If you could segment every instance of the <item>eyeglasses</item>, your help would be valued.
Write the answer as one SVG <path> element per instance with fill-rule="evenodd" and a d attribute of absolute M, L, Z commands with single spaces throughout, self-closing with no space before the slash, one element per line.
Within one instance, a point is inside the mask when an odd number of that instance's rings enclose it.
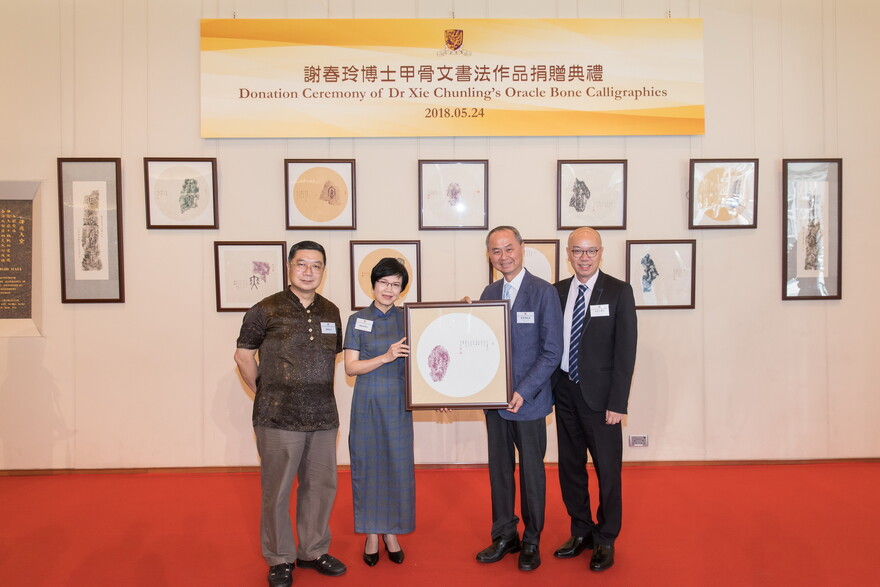
<path fill-rule="evenodd" d="M 310 269 L 315 273 L 319 273 L 323 271 L 324 267 L 323 263 L 308 263 L 303 261 L 299 261 L 295 263 L 291 262 L 290 264 L 294 270 L 303 273 Z"/>
<path fill-rule="evenodd" d="M 569 249 L 570 254 L 575 258 L 579 258 L 585 254 L 586 254 L 588 258 L 595 258 L 598 254 L 602 247 L 590 247 L 592 248 L 585 249 L 575 248 Z"/>
<path fill-rule="evenodd" d="M 398 290 L 402 288 L 402 283 L 398 282 L 390 282 L 384 279 L 376 280 L 376 285 L 379 285 L 385 288 L 390 288 L 394 290 Z"/>

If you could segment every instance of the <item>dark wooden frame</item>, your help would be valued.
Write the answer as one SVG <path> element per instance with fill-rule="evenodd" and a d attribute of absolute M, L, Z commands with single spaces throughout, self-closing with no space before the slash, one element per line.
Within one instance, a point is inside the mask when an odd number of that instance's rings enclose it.
<path fill-rule="evenodd" d="M 61 285 L 61 303 L 125 303 L 124 276 L 122 193 L 121 158 L 57 158 Z M 72 213 L 72 185 L 73 181 L 103 181 L 108 183 L 107 203 L 115 206 L 115 215 L 108 209 L 107 220 L 116 224 L 106 228 L 115 239 L 108 235 L 109 255 L 107 261 L 110 265 L 108 271 L 109 276 L 107 280 L 76 280 L 74 264 L 75 247 L 73 246 L 74 232 Z M 89 173 L 80 173 L 78 177 L 66 179 L 66 174 L 73 174 L 71 167 L 83 165 L 87 164 L 91 169 Z M 101 169 L 109 164 L 110 168 L 106 170 Z M 101 289 L 111 289 L 102 293 Z"/>
<path fill-rule="evenodd" d="M 351 304 L 352 310 L 361 310 L 369 305 L 360 305 L 356 304 L 356 295 L 358 278 L 357 274 L 358 268 L 355 263 L 355 248 L 358 246 L 366 246 L 375 249 L 386 247 L 392 248 L 397 245 L 415 246 L 415 261 L 413 265 L 413 272 L 416 275 L 409 275 L 409 284 L 407 290 L 411 291 L 415 285 L 416 302 L 421 302 L 421 275 L 420 240 L 410 240 L 406 241 L 398 240 L 354 240 L 350 242 L 350 284 Z"/>
<path fill-rule="evenodd" d="M 842 158 L 830 158 L 828 159 L 783 159 L 782 238 L 782 300 L 833 300 L 842 298 Z M 825 242 L 830 242 L 827 248 L 835 247 L 836 251 L 825 251 L 836 264 L 836 275 L 831 273 L 834 291 L 830 293 L 807 293 L 803 295 L 790 293 L 790 286 L 797 286 L 799 291 L 805 286 L 812 285 L 806 278 L 797 276 L 797 257 L 796 250 L 799 245 L 796 224 L 797 219 L 789 217 L 797 213 L 797 207 L 794 203 L 795 194 L 790 183 L 793 173 L 792 167 L 805 164 L 828 165 L 827 169 L 817 173 L 827 175 L 836 174 L 836 178 L 832 177 L 829 181 L 829 187 L 837 192 L 829 194 L 829 208 L 831 234 L 825 236 Z M 813 291 L 818 291 L 821 282 L 817 279 Z"/>
<path fill-rule="evenodd" d="M 225 246 L 244 246 L 267 247 L 277 246 L 280 248 L 281 258 L 282 287 L 274 290 L 268 289 L 257 299 L 252 302 L 255 303 L 261 299 L 282 290 L 288 284 L 287 273 L 287 243 L 283 241 L 214 241 L 214 269 L 216 306 L 217 312 L 246 312 L 253 304 L 246 306 L 223 306 L 223 296 L 221 295 L 220 260 L 220 256 L 221 248 Z"/>
<path fill-rule="evenodd" d="M 217 229 L 219 225 L 218 188 L 217 158 L 144 158 L 144 173 L 146 216 L 146 229 Z M 156 195 L 152 193 L 150 168 L 152 163 L 174 163 L 210 163 L 211 169 L 212 188 L 210 196 L 213 208 L 212 220 L 210 224 L 161 224 L 153 220 L 152 205 Z"/>
<path fill-rule="evenodd" d="M 284 159 L 285 190 L 285 222 L 287 230 L 355 230 L 357 226 L 356 159 Z M 343 224 L 322 223 L 306 224 L 295 224 L 291 218 L 291 208 L 292 204 L 291 183 L 295 178 L 291 177 L 290 168 L 291 164 L 309 164 L 311 168 L 327 164 L 345 164 L 350 165 L 349 178 L 342 178 L 350 182 L 349 188 L 351 203 L 351 215 L 350 222 Z"/>
<path fill-rule="evenodd" d="M 607 160 L 557 160 L 557 230 L 573 230 L 584 226 L 588 226 L 598 230 L 622 230 L 626 228 L 627 216 L 627 191 L 628 161 L 624 159 Z M 563 201 L 568 195 L 563 193 L 563 165 L 582 165 L 586 166 L 597 165 L 610 165 L 608 164 L 620 165 L 622 169 L 622 193 L 620 194 L 622 210 L 621 224 L 603 225 L 596 222 L 592 222 L 586 217 L 582 223 L 574 224 L 563 224 Z"/>
<path fill-rule="evenodd" d="M 447 408 L 450 409 L 507 409 L 513 393 L 511 367 L 512 355 L 510 337 L 509 301 L 476 301 L 471 303 L 465 302 L 433 302 L 404 304 L 405 316 L 405 333 L 412 352 L 406 361 L 406 410 Z M 414 393 L 413 370 L 413 361 L 418 358 L 420 340 L 412 332 L 412 313 L 425 309 L 439 309 L 454 310 L 467 313 L 490 311 L 498 313 L 497 319 L 503 320 L 504 340 L 499 342 L 504 364 L 501 368 L 505 379 L 504 394 L 496 400 L 479 402 L 467 401 L 467 397 L 458 399 L 444 396 L 444 401 L 438 402 L 420 401 L 418 397 L 413 398 Z M 493 390 L 495 394 L 499 390 Z"/>
<path fill-rule="evenodd" d="M 690 229 L 740 229 L 757 228 L 758 204 L 758 185 L 759 159 L 739 158 L 741 159 L 691 159 L 689 165 L 689 184 L 688 193 L 689 197 L 688 216 L 688 225 Z M 700 164 L 717 164 L 716 167 L 731 167 L 736 164 L 753 164 L 752 172 L 753 180 L 750 211 L 751 215 L 751 222 L 747 224 L 740 224 L 733 222 L 712 221 L 705 224 L 699 224 L 700 220 L 695 221 L 697 198 L 695 179 L 696 166 Z"/>
<path fill-rule="evenodd" d="M 489 206 L 488 191 L 489 187 L 488 170 L 488 159 L 479 160 L 419 160 L 418 180 L 419 206 L 419 230 L 483 230 L 488 229 Z M 483 224 L 463 225 L 425 225 L 424 216 L 425 201 L 424 168 L 428 165 L 483 165 Z"/>
<path fill-rule="evenodd" d="M 696 261 L 696 239 L 678 239 L 674 240 L 626 240 L 626 280 L 633 288 L 636 293 L 639 283 L 633 284 L 631 279 L 632 245 L 689 245 L 691 249 L 691 258 L 690 269 L 691 273 L 690 286 L 690 301 L 686 304 L 665 304 L 647 305 L 638 303 L 639 296 L 636 296 L 636 309 L 657 310 L 688 309 L 695 309 Z"/>

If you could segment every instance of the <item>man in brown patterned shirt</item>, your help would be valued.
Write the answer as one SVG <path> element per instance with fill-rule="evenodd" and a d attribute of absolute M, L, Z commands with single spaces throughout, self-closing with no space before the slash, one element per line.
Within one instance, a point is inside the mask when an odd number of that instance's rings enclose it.
<path fill-rule="evenodd" d="M 244 381 L 255 393 L 253 422 L 261 464 L 262 505 L 261 520 L 261 537 L 263 556 L 270 567 L 269 584 L 274 587 L 291 585 L 294 563 L 303 568 L 312 568 L 325 575 L 342 575 L 346 565 L 328 553 L 330 541 L 329 519 L 337 487 L 336 441 L 339 422 L 333 387 L 336 355 L 342 351 L 342 336 L 339 310 L 333 303 L 317 293 L 326 263 L 325 251 L 321 245 L 312 241 L 303 241 L 292 246 L 288 258 L 289 288 L 263 299 L 245 314 L 234 358 Z M 294 540 L 289 511 L 290 494 L 295 476 L 298 480 L 296 513 L 298 545 Z"/>

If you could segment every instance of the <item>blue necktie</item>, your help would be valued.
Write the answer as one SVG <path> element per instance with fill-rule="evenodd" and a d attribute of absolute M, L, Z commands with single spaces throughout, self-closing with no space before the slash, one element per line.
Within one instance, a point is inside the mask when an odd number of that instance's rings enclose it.
<path fill-rule="evenodd" d="M 569 378 L 575 383 L 579 382 L 578 365 L 578 353 L 584 325 L 585 315 L 585 293 L 588 286 L 580 284 L 578 294 L 574 307 L 572 315 L 571 333 L 569 351 Z"/>
<path fill-rule="evenodd" d="M 510 295 L 511 285 L 509 282 L 505 281 L 503 285 L 503 289 L 502 298 L 504 300 L 510 300 Z"/>

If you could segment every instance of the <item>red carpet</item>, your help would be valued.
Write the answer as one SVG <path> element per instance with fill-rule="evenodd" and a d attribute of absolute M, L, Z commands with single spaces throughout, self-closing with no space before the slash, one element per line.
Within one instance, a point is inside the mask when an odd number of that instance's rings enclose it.
<path fill-rule="evenodd" d="M 616 566 L 600 574 L 587 571 L 587 559 L 555 560 L 551 552 L 569 536 L 568 522 L 561 504 L 555 468 L 548 468 L 547 524 L 542 539 L 543 566 L 530 574 L 517 571 L 515 554 L 492 566 L 475 563 L 474 554 L 489 543 L 488 479 L 486 470 L 421 470 L 417 472 L 417 532 L 401 537 L 407 561 L 395 566 L 383 555 L 377 567 L 369 568 L 361 562 L 362 537 L 353 534 L 349 473 L 340 473 L 340 489 L 332 523 L 334 537 L 331 552 L 349 565 L 348 574 L 338 578 L 322 577 L 312 570 L 298 569 L 294 575 L 294 586 L 399 585 L 508 585 L 516 583 L 549 584 L 710 586 L 880 585 L 880 505 L 880 463 L 842 463 L 762 466 L 626 467 L 624 471 L 624 531 L 617 544 Z M 255 473 L 118 473 L 0 478 L 0 585 L 133 586 L 189 585 L 256 586 L 267 584 L 258 541 L 259 479 Z"/>

